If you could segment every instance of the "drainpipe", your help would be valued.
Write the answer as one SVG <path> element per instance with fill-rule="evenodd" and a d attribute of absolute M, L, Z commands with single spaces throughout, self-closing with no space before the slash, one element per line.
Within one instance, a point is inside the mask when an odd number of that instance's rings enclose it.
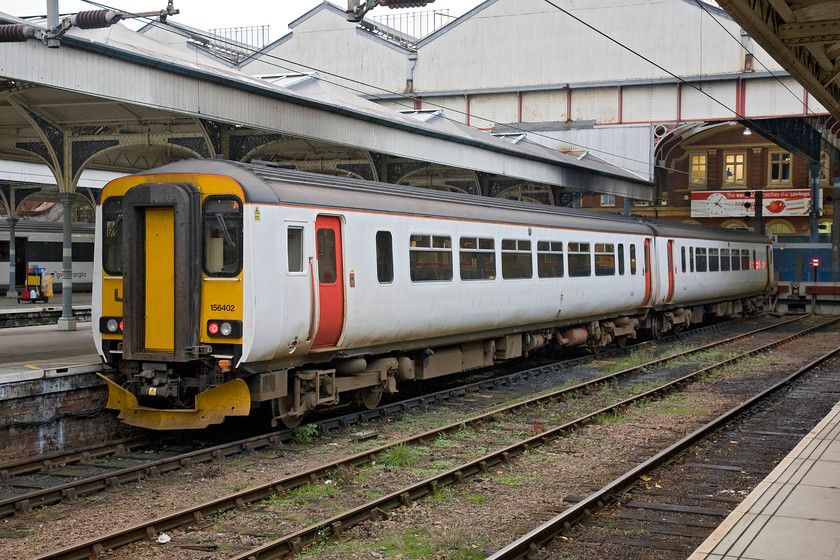
<path fill-rule="evenodd" d="M 414 82 L 414 72 L 416 67 L 417 57 L 417 53 L 413 52 L 408 55 L 408 60 L 409 62 L 405 88 L 404 92 L 406 93 L 415 91 L 414 90 L 413 86 Z"/>
<path fill-rule="evenodd" d="M 58 0 L 47 0 L 47 26 L 50 31 L 53 31 L 57 29 L 59 25 L 59 15 Z M 48 48 L 58 48 L 60 45 L 60 40 L 56 37 L 50 37 L 45 41 Z"/>
<path fill-rule="evenodd" d="M 810 214 L 811 219 L 810 228 L 810 243 L 817 243 L 819 239 L 818 221 L 820 213 L 821 205 L 819 183 L 820 172 L 822 167 L 820 163 L 813 163 L 809 165 L 811 176 L 811 198 L 812 198 Z"/>

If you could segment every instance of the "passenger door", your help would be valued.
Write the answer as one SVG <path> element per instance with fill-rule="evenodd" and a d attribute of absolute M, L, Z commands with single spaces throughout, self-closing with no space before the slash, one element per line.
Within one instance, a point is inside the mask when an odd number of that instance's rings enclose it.
<path fill-rule="evenodd" d="M 341 233 L 340 218 L 332 216 L 323 216 L 319 215 L 316 219 L 316 247 L 318 266 L 318 278 L 319 318 L 317 331 L 312 348 L 336 346 L 343 330 L 345 302 L 344 297 Z"/>

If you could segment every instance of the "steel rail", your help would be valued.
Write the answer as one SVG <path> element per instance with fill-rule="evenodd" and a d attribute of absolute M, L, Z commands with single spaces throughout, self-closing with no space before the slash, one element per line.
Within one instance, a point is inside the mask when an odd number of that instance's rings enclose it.
<path fill-rule="evenodd" d="M 639 477 L 649 473 L 696 444 L 750 409 L 790 384 L 804 374 L 840 353 L 839 346 L 801 368 L 781 381 L 759 393 L 690 434 L 611 482 L 599 490 L 490 556 L 485 560 L 513 560 L 523 558 L 528 558 L 540 548 L 557 536 L 561 535 L 572 526 L 590 517 L 596 511 L 616 500 L 634 486 Z"/>
<path fill-rule="evenodd" d="M 136 482 L 197 464 L 219 460 L 241 453 L 249 453 L 259 449 L 291 441 L 294 437 L 292 430 L 283 430 L 261 435 L 142 464 L 36 491 L 0 500 L 0 517 L 29 512 L 32 508 L 55 504 L 60 502 L 71 503 L 80 497 L 98 492 L 116 488 L 122 484 Z M 593 355 L 588 355 L 476 382 L 381 406 L 374 410 L 366 410 L 316 422 L 320 432 L 325 433 L 380 418 L 398 416 L 418 407 L 447 401 L 457 396 L 517 383 L 541 375 L 562 371 L 594 359 Z M 745 337 L 802 319 L 804 316 L 763 327 L 726 340 L 732 340 Z M 720 324 L 696 329 L 693 333 L 721 328 Z M 569 391 L 582 390 L 584 385 L 569 388 Z M 693 350 L 699 351 L 710 346 L 706 345 Z M 656 360 L 640 367 L 652 365 Z M 52 461 L 59 462 L 58 456 Z M 616 374 L 625 374 L 631 370 Z"/>
<path fill-rule="evenodd" d="M 563 394 L 580 391 L 597 384 L 605 383 L 629 372 L 684 355 L 702 351 L 710 345 L 705 345 L 696 349 L 650 362 L 646 364 L 518 403 L 426 432 L 293 475 L 248 489 L 205 503 L 104 535 L 93 540 L 40 556 L 35 560 L 60 559 L 82 559 L 96 556 L 109 549 L 117 548 L 196 521 L 213 513 L 247 505 L 321 479 L 340 466 L 359 466 L 373 462 L 379 454 L 398 445 L 422 443 L 443 434 L 491 419 L 517 409 L 556 399 Z M 384 512 L 434 492 L 440 487 L 462 480 L 466 476 L 486 471 L 490 466 L 509 461 L 511 457 L 531 448 L 548 442 L 606 412 L 613 411 L 637 399 L 650 397 L 659 390 L 654 389 L 636 397 L 617 403 L 495 453 L 443 474 L 355 509 L 344 515 L 333 518 L 312 528 L 305 529 L 286 539 L 292 553 L 316 537 L 330 531 L 334 534 L 360 521 L 370 518 L 372 511 Z M 810 328 L 754 351 L 758 352 L 796 338 L 802 334 L 835 322 L 840 318 Z M 675 387 L 682 381 L 731 361 L 743 358 L 746 354 L 719 363 L 662 386 Z M 723 340 L 727 343 L 759 332 L 790 323 L 786 321 Z"/>
<path fill-rule="evenodd" d="M 102 444 L 98 444 L 74 449 L 69 452 L 59 452 L 11 462 L 0 465 L 0 481 L 7 481 L 16 476 L 41 472 L 47 472 L 68 464 L 81 463 L 106 456 L 121 453 L 149 445 L 152 441 L 146 436 L 137 436 L 112 441 Z"/>

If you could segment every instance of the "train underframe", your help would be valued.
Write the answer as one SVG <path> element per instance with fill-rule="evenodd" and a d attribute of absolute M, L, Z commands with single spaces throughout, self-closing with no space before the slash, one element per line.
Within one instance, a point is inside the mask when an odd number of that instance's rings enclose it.
<path fill-rule="evenodd" d="M 622 347 L 646 330 L 654 339 L 670 332 L 679 332 L 693 324 L 717 318 L 756 313 L 764 307 L 765 296 L 755 296 L 699 305 L 640 310 L 636 313 L 588 321 L 575 325 L 541 328 L 476 340 L 434 346 L 411 351 L 338 358 L 323 363 L 253 372 L 233 367 L 230 360 L 218 360 L 207 357 L 182 364 L 124 362 L 114 355 L 115 380 L 107 379 L 110 386 L 108 408 L 120 410 L 119 418 L 130 425 L 157 430 L 198 429 L 221 422 L 228 416 L 246 416 L 255 408 L 268 409 L 273 426 L 296 427 L 308 413 L 319 407 L 342 405 L 348 397 L 365 408 L 376 408 L 383 394 L 398 392 L 398 382 L 420 381 L 486 367 L 523 356 L 550 343 L 565 347 L 584 346 L 594 354 L 612 343 Z"/>
<path fill-rule="evenodd" d="M 579 325 L 532 330 L 485 339 L 435 347 L 412 352 L 341 359 L 317 366 L 267 372 L 256 375 L 249 382 L 254 403 L 270 404 L 273 425 L 280 423 L 288 427 L 296 427 L 308 412 L 320 406 L 340 405 L 342 394 L 350 394 L 356 403 L 371 409 L 378 405 L 383 394 L 397 392 L 398 382 L 420 381 L 485 367 L 524 356 L 532 351 L 552 343 L 562 347 L 584 346 L 594 354 L 612 343 L 622 347 L 638 336 L 640 331 L 647 331 L 655 339 L 671 332 L 678 333 L 692 325 L 717 318 L 754 314 L 763 309 L 766 299 L 763 294 L 738 299 L 683 307 L 679 306 L 657 310 L 650 309 L 638 314 L 623 315 L 608 319 L 592 320 Z M 260 391 L 263 386 L 270 387 L 273 391 Z"/>

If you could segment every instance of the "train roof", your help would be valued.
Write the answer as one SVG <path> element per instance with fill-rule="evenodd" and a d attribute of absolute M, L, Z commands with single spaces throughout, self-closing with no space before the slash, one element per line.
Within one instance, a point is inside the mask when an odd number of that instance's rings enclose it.
<path fill-rule="evenodd" d="M 246 204 L 290 204 L 347 210 L 475 221 L 488 221 L 523 225 L 646 235 L 769 243 L 769 239 L 751 232 L 645 219 L 637 216 L 627 216 L 442 191 L 285 169 L 269 163 L 243 163 L 217 159 L 191 159 L 176 162 L 138 175 L 145 176 L 160 174 L 206 174 L 232 177 L 242 186 Z"/>

